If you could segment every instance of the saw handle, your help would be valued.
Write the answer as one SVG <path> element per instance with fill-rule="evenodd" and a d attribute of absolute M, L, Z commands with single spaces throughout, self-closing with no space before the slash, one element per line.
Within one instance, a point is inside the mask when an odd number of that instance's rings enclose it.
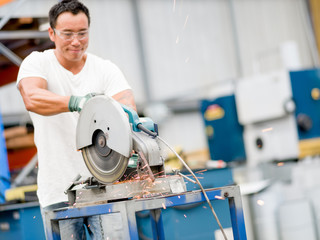
<path fill-rule="evenodd" d="M 138 114 L 132 109 L 125 105 L 120 103 L 120 104 L 124 111 L 128 114 L 130 124 L 131 123 L 132 123 L 133 131 L 137 132 L 140 131 L 137 126 L 142 123 L 140 122 Z"/>
<path fill-rule="evenodd" d="M 133 131 L 138 132 L 141 130 L 142 131 L 153 137 L 155 137 L 159 134 L 155 131 L 155 125 L 153 121 L 149 118 L 141 118 L 141 122 L 138 115 L 134 110 L 123 104 L 121 104 L 122 107 L 124 111 L 128 114 L 129 120 L 129 121 L 132 125 Z"/>

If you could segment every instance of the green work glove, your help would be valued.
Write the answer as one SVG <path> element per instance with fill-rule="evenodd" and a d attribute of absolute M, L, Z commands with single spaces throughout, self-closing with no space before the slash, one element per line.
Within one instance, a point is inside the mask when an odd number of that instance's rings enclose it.
<path fill-rule="evenodd" d="M 90 93 L 84 96 L 73 96 L 73 94 L 70 98 L 68 105 L 69 110 L 72 112 L 76 111 L 81 112 L 82 109 L 85 103 L 91 98 L 97 95 L 96 93 Z"/>

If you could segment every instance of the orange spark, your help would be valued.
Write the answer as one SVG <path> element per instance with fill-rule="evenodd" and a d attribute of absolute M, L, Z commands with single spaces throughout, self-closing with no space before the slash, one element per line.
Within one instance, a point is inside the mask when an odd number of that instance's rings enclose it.
<path fill-rule="evenodd" d="M 215 195 L 216 200 L 217 199 L 224 200 L 224 197 L 217 195 Z"/>
<path fill-rule="evenodd" d="M 176 44 L 178 44 L 180 39 L 179 40 L 179 36 L 177 36 L 176 40 Z"/>
<path fill-rule="evenodd" d="M 185 29 L 189 16 L 190 15 L 187 15 L 183 28 L 184 29 Z"/>
<path fill-rule="evenodd" d="M 262 128 L 262 132 L 268 132 L 273 130 L 273 128 L 271 127 L 263 129 Z"/>
<path fill-rule="evenodd" d="M 263 206 L 265 204 L 263 200 L 257 200 L 257 204 L 261 206 Z"/>
<path fill-rule="evenodd" d="M 162 203 L 163 209 L 166 209 L 166 205 L 165 207 L 164 203 Z"/>
<path fill-rule="evenodd" d="M 208 171 L 207 169 L 203 169 L 205 170 L 201 170 L 194 173 L 202 173 Z"/>

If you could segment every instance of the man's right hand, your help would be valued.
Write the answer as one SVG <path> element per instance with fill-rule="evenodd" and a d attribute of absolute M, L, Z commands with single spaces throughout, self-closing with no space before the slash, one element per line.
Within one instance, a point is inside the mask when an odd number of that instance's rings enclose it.
<path fill-rule="evenodd" d="M 96 93 L 90 93 L 84 96 L 73 96 L 73 94 L 70 98 L 68 105 L 69 110 L 72 112 L 76 111 L 80 113 L 85 103 L 91 98 L 97 95 Z"/>

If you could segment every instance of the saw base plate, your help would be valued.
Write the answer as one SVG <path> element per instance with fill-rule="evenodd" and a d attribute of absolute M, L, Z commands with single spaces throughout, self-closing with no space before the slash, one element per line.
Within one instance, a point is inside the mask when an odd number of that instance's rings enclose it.
<path fill-rule="evenodd" d="M 132 199 L 148 198 L 153 197 L 166 195 L 173 194 L 178 194 L 186 191 L 186 185 L 183 177 L 176 175 L 170 175 L 170 176 L 154 178 L 156 179 L 152 182 L 151 179 L 141 180 L 133 180 L 127 181 L 106 185 L 102 187 L 91 188 L 87 189 L 85 185 L 77 185 L 72 189 L 68 191 L 69 205 L 75 207 L 102 204 L 110 202 Z"/>

